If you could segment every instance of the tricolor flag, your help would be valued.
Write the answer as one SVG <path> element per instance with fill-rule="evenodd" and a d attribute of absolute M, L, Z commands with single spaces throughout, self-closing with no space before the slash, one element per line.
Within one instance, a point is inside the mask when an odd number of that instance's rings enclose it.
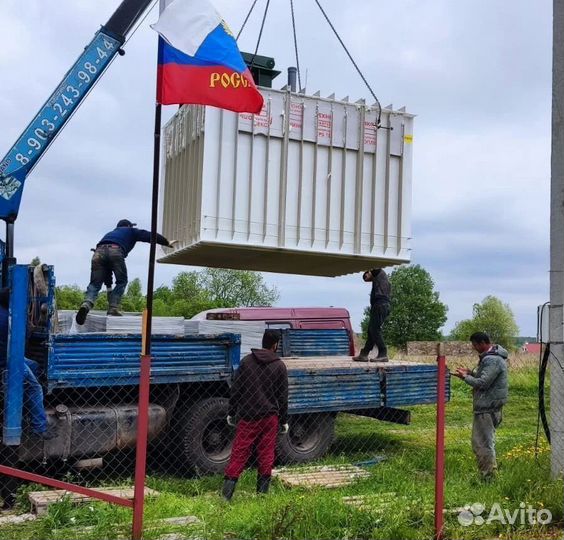
<path fill-rule="evenodd" d="M 226 23 L 208 0 L 161 0 L 161 11 L 159 20 L 151 27 L 160 34 L 159 42 L 157 88 L 157 102 L 163 104 L 197 104 L 210 105 L 238 112 L 260 113 L 263 105 L 263 98 L 254 83 L 252 76 L 239 51 L 234 37 Z"/>

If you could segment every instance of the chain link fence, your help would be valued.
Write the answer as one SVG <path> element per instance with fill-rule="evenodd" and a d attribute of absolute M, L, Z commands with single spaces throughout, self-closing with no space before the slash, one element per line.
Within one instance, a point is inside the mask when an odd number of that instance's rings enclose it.
<path fill-rule="evenodd" d="M 274 471 L 268 494 L 257 493 L 257 470 L 263 458 L 261 448 L 253 448 L 229 503 L 223 500 L 224 472 L 230 457 L 236 429 L 227 423 L 233 372 L 251 348 L 261 348 L 265 323 L 214 320 L 190 321 L 156 318 L 154 324 L 149 419 L 144 538 L 159 538 L 171 533 L 188 538 L 430 538 L 434 533 L 437 365 L 434 343 L 430 350 L 412 349 L 393 355 L 390 362 L 351 362 L 349 332 L 337 329 L 283 330 L 279 350 L 288 373 L 288 433 L 276 426 Z M 45 407 L 56 436 L 48 441 L 32 435 L 25 408 L 22 445 L 3 448 L 2 463 L 128 498 L 132 496 L 137 439 L 140 333 L 140 317 L 113 318 L 91 312 L 84 329 L 72 329 L 72 313 L 57 313 L 57 324 L 47 333 L 31 329 L 25 354 L 44 370 L 39 379 L 45 391 Z M 480 477 L 471 445 L 472 415 L 471 388 L 458 378 L 447 377 L 444 536 L 457 538 L 538 537 L 552 533 L 562 521 L 562 481 L 551 472 L 551 451 L 539 420 L 539 354 L 510 353 L 509 365 L 510 397 L 497 433 L 498 476 L 486 482 Z M 34 508 L 44 513 L 40 519 L 18 524 L 0 524 L 0 538 L 122 538 L 131 534 L 131 510 L 97 501 L 78 504 L 70 492 L 53 505 L 46 487 L 2 478 L 3 498 L 16 490 L 16 515 Z M 478 356 L 465 348 L 446 350 L 449 370 L 477 365 Z M 550 420 L 550 373 L 548 369 L 544 383 L 547 413 Z"/>
<path fill-rule="evenodd" d="M 447 407 L 446 430 L 446 465 L 445 528 L 447 536 L 466 538 L 518 537 L 543 538 L 558 534 L 562 526 L 563 486 L 561 472 L 564 460 L 554 454 L 547 438 L 552 416 L 564 413 L 550 406 L 550 368 L 544 373 L 542 368 L 545 349 L 538 344 L 530 344 L 508 354 L 509 399 L 496 423 L 501 420 L 495 431 L 495 447 L 497 471 L 494 477 L 483 478 L 479 471 L 478 461 L 473 451 L 472 436 L 472 388 L 459 379 L 452 378 L 452 397 Z M 449 356 L 448 363 L 451 372 L 459 367 L 474 368 L 479 358 L 475 355 Z M 555 471 L 550 465 L 556 461 L 560 463 L 559 471 Z"/>

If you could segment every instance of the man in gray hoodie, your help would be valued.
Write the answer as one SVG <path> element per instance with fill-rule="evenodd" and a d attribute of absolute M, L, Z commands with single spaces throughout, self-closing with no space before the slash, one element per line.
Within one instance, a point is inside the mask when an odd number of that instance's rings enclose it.
<path fill-rule="evenodd" d="M 508 398 L 508 386 L 507 351 L 501 346 L 492 344 L 488 335 L 483 332 L 476 332 L 470 338 L 473 347 L 479 354 L 479 363 L 475 369 L 457 368 L 455 375 L 473 388 L 473 411 L 472 448 L 477 460 L 479 470 L 484 480 L 491 480 L 495 474 L 497 467 L 495 449 L 495 433 L 502 420 L 502 409 Z"/>

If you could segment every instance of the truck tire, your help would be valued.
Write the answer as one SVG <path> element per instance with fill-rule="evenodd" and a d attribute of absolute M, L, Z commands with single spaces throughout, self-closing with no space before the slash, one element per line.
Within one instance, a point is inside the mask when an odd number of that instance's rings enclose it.
<path fill-rule="evenodd" d="M 335 422 L 335 415 L 327 413 L 320 413 L 316 414 L 306 414 L 294 415 L 289 417 L 289 433 L 280 436 L 278 440 L 277 451 L 278 461 L 283 464 L 300 463 L 311 461 L 321 457 L 327 452 L 334 438 Z"/>
<path fill-rule="evenodd" d="M 178 422 L 178 433 L 180 440 L 182 452 L 182 460 L 184 468 L 200 474 L 215 474 L 222 473 L 229 460 L 235 430 L 226 424 L 229 402 L 227 398 L 217 397 L 202 400 L 192 404 L 180 415 Z"/>

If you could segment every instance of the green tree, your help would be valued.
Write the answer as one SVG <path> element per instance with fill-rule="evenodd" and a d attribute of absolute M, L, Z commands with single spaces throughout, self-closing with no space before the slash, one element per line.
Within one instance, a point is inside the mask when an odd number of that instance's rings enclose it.
<path fill-rule="evenodd" d="M 173 280 L 171 288 L 164 286 L 159 287 L 155 292 L 154 301 L 154 309 L 156 315 L 179 316 L 189 318 L 202 311 L 216 307 L 213 303 L 211 297 L 205 289 L 201 277 L 201 272 L 191 271 L 193 272 L 182 272 L 176 276 Z"/>
<path fill-rule="evenodd" d="M 199 312 L 218 307 L 255 306 L 270 306 L 278 299 L 279 294 L 275 287 L 268 287 L 261 274 L 255 272 L 208 268 L 200 271 L 180 272 L 173 280 L 171 286 L 160 286 L 154 291 L 153 312 L 155 316 L 179 316 L 190 318 Z M 142 311 L 146 304 L 146 298 L 142 291 L 141 282 L 137 277 L 129 283 L 127 290 L 122 299 L 121 306 L 124 311 Z M 59 309 L 78 309 L 83 300 L 84 292 L 76 286 L 57 286 L 57 297 Z M 98 297 L 94 309 L 107 310 L 108 302 L 106 294 L 102 293 Z"/>
<path fill-rule="evenodd" d="M 434 283 L 429 273 L 419 265 L 401 266 L 394 270 L 389 277 L 392 289 L 390 315 L 384 326 L 384 338 L 387 344 L 404 347 L 408 341 L 437 341 L 441 339 L 440 329 L 446 323 L 448 307 L 440 301 L 438 292 L 434 291 Z M 365 337 L 371 308 L 366 307 L 361 325 Z"/>
<path fill-rule="evenodd" d="M 144 309 L 146 301 L 145 297 L 142 292 L 141 282 L 139 278 L 136 278 L 129 283 L 127 289 L 121 300 L 121 307 L 123 311 L 140 312 Z"/>
<path fill-rule="evenodd" d="M 66 310 L 77 310 L 84 300 L 84 290 L 76 285 L 64 285 L 55 287 L 55 294 L 57 309 Z M 103 288 L 101 293 L 98 297 L 94 306 L 94 310 L 106 311 L 108 308 L 108 299 Z"/>
<path fill-rule="evenodd" d="M 472 318 L 457 322 L 449 337 L 454 340 L 467 341 L 472 333 L 480 331 L 485 332 L 489 335 L 493 342 L 501 345 L 507 348 L 514 348 L 515 344 L 515 338 L 519 333 L 519 329 L 510 306 L 494 296 L 491 295 L 484 298 L 483 302 L 474 304 Z"/>
<path fill-rule="evenodd" d="M 85 292 L 76 285 L 63 285 L 61 286 L 57 286 L 55 290 L 55 294 L 57 309 L 66 310 L 71 310 L 78 309 L 83 301 Z"/>
<path fill-rule="evenodd" d="M 218 307 L 257 306 L 272 306 L 279 298 L 279 293 L 276 287 L 268 287 L 261 273 L 251 271 L 213 268 L 206 268 L 200 273 L 203 286 L 209 295 L 213 303 Z"/>

